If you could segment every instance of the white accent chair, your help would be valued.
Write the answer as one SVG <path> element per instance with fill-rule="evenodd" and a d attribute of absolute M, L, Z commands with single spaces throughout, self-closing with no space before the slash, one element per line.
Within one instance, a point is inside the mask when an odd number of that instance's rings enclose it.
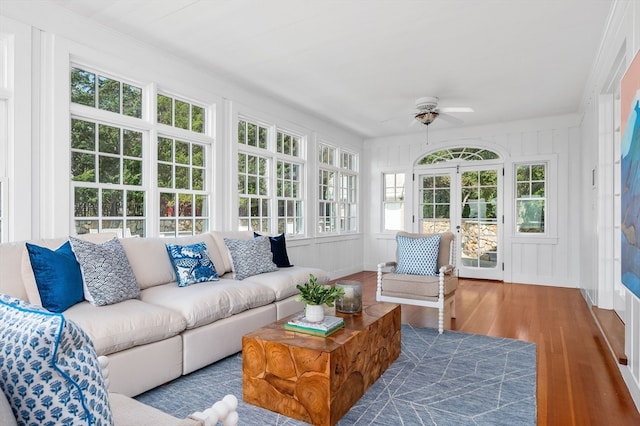
<path fill-rule="evenodd" d="M 377 264 L 377 281 L 376 300 L 380 302 L 387 302 L 433 308 L 438 308 L 438 330 L 441 335 L 445 327 L 451 329 L 451 318 L 455 318 L 455 294 L 458 284 L 458 279 L 455 269 L 455 235 L 450 232 L 440 233 L 440 243 L 437 262 L 438 274 L 426 275 L 396 274 L 395 270 L 398 265 L 398 253 L 396 260 Z M 417 238 L 430 237 L 437 234 L 418 234 L 403 232 L 398 232 L 397 236 L 404 236 L 410 238 Z M 391 269 L 391 273 L 383 273 L 383 270 Z"/>

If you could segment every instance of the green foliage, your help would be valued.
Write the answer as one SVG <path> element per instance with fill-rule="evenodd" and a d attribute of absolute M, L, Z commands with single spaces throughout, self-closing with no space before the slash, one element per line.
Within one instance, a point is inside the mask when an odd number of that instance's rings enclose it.
<path fill-rule="evenodd" d="M 316 277 L 312 274 L 309 274 L 309 280 L 303 285 L 295 285 L 300 292 L 296 299 L 296 300 L 304 302 L 311 305 L 321 305 L 325 304 L 330 307 L 334 306 L 334 301 L 344 294 L 344 290 L 341 288 L 337 288 L 332 286 L 319 284 Z"/>

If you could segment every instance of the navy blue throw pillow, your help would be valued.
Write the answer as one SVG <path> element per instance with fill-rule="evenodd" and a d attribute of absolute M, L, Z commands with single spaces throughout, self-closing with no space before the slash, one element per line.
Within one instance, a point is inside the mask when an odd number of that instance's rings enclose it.
<path fill-rule="evenodd" d="M 283 232 L 282 234 L 274 237 L 269 237 L 270 242 L 271 246 L 271 251 L 273 255 L 273 261 L 279 268 L 286 267 L 290 267 L 294 266 L 290 262 L 288 256 L 286 246 L 285 235 Z M 254 232 L 254 238 L 262 235 Z"/>

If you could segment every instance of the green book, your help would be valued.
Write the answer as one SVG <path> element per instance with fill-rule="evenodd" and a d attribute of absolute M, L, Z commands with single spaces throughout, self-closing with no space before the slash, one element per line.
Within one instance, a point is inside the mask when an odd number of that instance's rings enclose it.
<path fill-rule="evenodd" d="M 323 337 L 327 337 L 335 333 L 344 327 L 344 321 L 330 329 L 326 330 L 317 329 L 299 326 L 294 324 L 289 323 L 285 323 L 284 326 L 285 330 L 290 331 L 311 335 Z"/>

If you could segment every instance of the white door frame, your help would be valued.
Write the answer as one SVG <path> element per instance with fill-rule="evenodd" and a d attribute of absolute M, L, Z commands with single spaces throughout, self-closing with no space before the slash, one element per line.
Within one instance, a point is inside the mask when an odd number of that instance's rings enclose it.
<path fill-rule="evenodd" d="M 504 219 L 503 205 L 504 201 L 503 190 L 503 164 L 494 162 L 489 163 L 485 162 L 450 161 L 429 166 L 420 166 L 414 170 L 414 186 L 415 202 L 414 215 L 413 232 L 421 232 L 420 192 L 421 186 L 421 176 L 441 176 L 448 175 L 450 179 L 449 222 L 449 227 L 456 235 L 456 266 L 458 274 L 462 277 L 497 280 L 503 280 L 503 255 L 505 248 L 503 238 L 504 231 L 503 227 Z M 484 170 L 496 170 L 498 179 L 497 186 L 498 195 L 496 220 L 497 230 L 497 250 L 494 268 L 470 267 L 462 264 L 462 240 L 461 227 L 462 223 L 461 176 L 464 171 L 482 171 Z"/>

